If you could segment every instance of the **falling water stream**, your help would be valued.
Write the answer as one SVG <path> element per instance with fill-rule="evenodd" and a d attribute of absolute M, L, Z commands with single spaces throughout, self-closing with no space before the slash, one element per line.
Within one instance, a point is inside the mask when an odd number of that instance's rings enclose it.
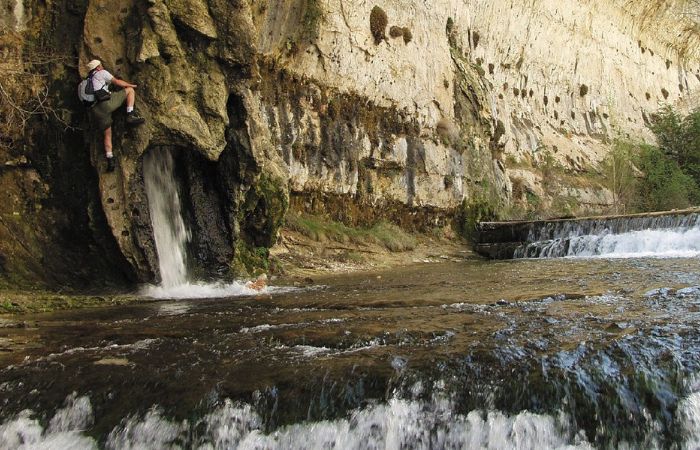
<path fill-rule="evenodd" d="M 155 243 L 159 261 L 159 269 L 161 280 L 161 286 L 166 289 L 173 288 L 186 284 L 187 280 L 186 253 L 186 246 L 190 238 L 190 234 L 185 225 L 182 215 L 180 200 L 174 175 L 174 163 L 172 153 L 168 151 L 157 152 L 153 151 L 147 154 L 144 159 L 144 179 Z"/>
<path fill-rule="evenodd" d="M 486 261 L 449 256 L 445 262 L 317 279 L 313 288 L 271 291 L 256 295 L 152 301 L 127 306 L 36 315 L 0 321 L 0 448 L 213 449 L 399 449 L 486 448 L 490 449 L 655 448 L 696 449 L 700 444 L 700 264 L 697 257 L 673 257 L 694 246 L 694 222 L 655 230 L 677 244 L 675 254 L 651 243 L 636 243 L 646 256 L 617 247 L 608 258 L 556 258 Z M 654 230 L 619 230 L 607 234 L 620 237 L 630 232 L 652 237 Z"/>

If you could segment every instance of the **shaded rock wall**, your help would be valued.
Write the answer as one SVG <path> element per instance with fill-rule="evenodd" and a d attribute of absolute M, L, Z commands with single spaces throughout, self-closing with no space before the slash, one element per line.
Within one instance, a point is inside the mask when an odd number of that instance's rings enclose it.
<path fill-rule="evenodd" d="M 82 29 L 87 3 L 76 1 L 39 3 L 13 1 L 4 3 L 0 17 L 0 82 L 3 86 L 3 107 L 17 90 L 39 93 L 38 97 L 47 105 L 46 114 L 23 114 L 27 124 L 24 128 L 20 119 L 14 122 L 12 136 L 0 136 L 0 284 L 23 287 L 44 286 L 56 288 L 103 289 L 106 285 L 121 286 L 137 278 L 118 247 L 106 220 L 98 190 L 98 178 L 90 163 L 86 137 L 83 130 L 85 118 L 74 94 L 77 81 L 77 56 L 82 34 L 74 32 Z M 25 72 L 35 74 L 36 78 L 19 75 Z M 4 114 L 0 114 L 0 120 L 10 120 Z"/>

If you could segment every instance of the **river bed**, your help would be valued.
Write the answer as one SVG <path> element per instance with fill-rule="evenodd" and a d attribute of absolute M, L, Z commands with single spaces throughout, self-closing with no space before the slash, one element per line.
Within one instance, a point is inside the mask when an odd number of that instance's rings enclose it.
<path fill-rule="evenodd" d="M 557 448 L 660 447 L 695 448 L 700 442 L 700 293 L 700 264 L 696 258 L 566 259 L 450 262 L 423 264 L 377 272 L 328 277 L 307 288 L 280 288 L 252 296 L 154 301 L 118 307 L 71 311 L 23 317 L 23 327 L 0 328 L 0 338 L 30 343 L 0 354 L 0 448 Z"/>

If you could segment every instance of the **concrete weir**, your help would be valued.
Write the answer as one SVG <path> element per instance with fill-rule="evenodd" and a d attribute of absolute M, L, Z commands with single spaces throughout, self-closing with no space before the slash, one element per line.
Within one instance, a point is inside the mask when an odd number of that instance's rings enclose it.
<path fill-rule="evenodd" d="M 474 240 L 474 248 L 476 252 L 485 257 L 492 259 L 533 258 L 572 256 L 599 256 L 629 250 L 629 244 L 622 251 L 616 239 L 626 235 L 648 231 L 674 230 L 682 234 L 700 227 L 700 207 L 692 209 L 656 212 L 639 214 L 557 219 L 532 221 L 478 222 Z M 681 237 L 675 240 L 682 246 L 695 245 L 690 239 Z M 646 237 L 647 240 L 659 241 L 658 237 Z M 641 240 L 639 235 L 631 238 Z M 659 250 L 655 247 L 651 252 Z"/>

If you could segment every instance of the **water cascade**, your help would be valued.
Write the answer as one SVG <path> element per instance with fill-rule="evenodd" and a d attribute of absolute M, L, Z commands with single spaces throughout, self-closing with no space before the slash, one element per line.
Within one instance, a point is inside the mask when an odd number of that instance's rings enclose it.
<path fill-rule="evenodd" d="M 144 159 L 144 175 L 146 191 L 148 197 L 154 237 L 159 261 L 159 269 L 163 288 L 172 288 L 183 285 L 187 282 L 186 251 L 186 245 L 191 237 L 182 218 L 181 205 L 173 170 L 174 162 L 171 151 L 158 152 L 149 152 Z"/>
<path fill-rule="evenodd" d="M 666 213 L 655 213 L 640 215 L 575 219 L 565 219 L 525 222 L 483 222 L 478 225 L 476 249 L 480 254 L 494 259 L 579 257 L 586 258 L 692 257 L 700 255 L 700 213 L 696 209 Z"/>
<path fill-rule="evenodd" d="M 545 222 L 533 222 L 529 224 L 525 241 L 514 249 L 513 258 L 591 257 L 619 258 L 636 257 L 692 257 L 700 254 L 700 213 L 666 215 L 621 217 L 602 219 L 569 220 Z"/>

